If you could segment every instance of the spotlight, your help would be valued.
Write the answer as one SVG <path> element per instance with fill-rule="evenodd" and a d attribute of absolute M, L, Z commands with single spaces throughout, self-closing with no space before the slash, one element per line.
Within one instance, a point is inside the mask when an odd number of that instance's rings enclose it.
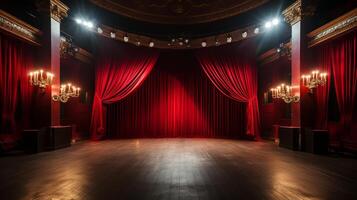
<path fill-rule="evenodd" d="M 111 32 L 110 35 L 111 38 L 115 38 L 116 36 L 117 35 L 113 32 Z"/>
<path fill-rule="evenodd" d="M 124 42 L 128 42 L 129 40 L 129 38 L 126 33 L 123 38 Z"/>
<path fill-rule="evenodd" d="M 176 40 L 174 38 L 170 41 L 172 42 L 175 42 Z"/>
<path fill-rule="evenodd" d="M 154 47 L 154 42 L 151 41 L 149 44 L 150 47 Z"/>
<path fill-rule="evenodd" d="M 77 18 L 75 20 L 77 24 L 82 24 L 83 22 L 81 19 Z"/>
<path fill-rule="evenodd" d="M 138 45 L 136 46 L 140 46 L 141 44 L 141 42 L 139 40 L 136 44 Z"/>
<path fill-rule="evenodd" d="M 185 42 L 187 45 L 189 43 L 189 39 L 185 39 L 184 43 Z"/>
<path fill-rule="evenodd" d="M 87 27 L 89 28 L 93 28 L 93 26 L 94 26 L 92 22 L 87 22 Z"/>
<path fill-rule="evenodd" d="M 231 36 L 227 36 L 227 43 L 231 43 L 232 41 L 232 37 Z"/>
<path fill-rule="evenodd" d="M 275 26 L 279 24 L 280 20 L 278 18 L 274 18 L 272 21 L 272 24 Z"/>
<path fill-rule="evenodd" d="M 257 34 L 258 34 L 260 30 L 259 29 L 258 27 L 254 29 L 254 33 Z"/>
<path fill-rule="evenodd" d="M 181 42 L 180 40 L 179 45 L 182 46 L 183 44 L 182 40 Z"/>
<path fill-rule="evenodd" d="M 269 21 L 265 23 L 265 28 L 269 29 L 269 27 L 270 29 L 272 25 L 271 21 Z"/>
<path fill-rule="evenodd" d="M 207 45 L 207 44 L 204 40 L 201 44 L 202 47 L 206 47 Z"/>
<path fill-rule="evenodd" d="M 282 49 L 278 48 L 276 49 L 277 53 L 280 53 L 282 51 L 280 50 Z"/>
<path fill-rule="evenodd" d="M 101 34 L 103 33 L 103 30 L 99 27 L 98 26 L 97 31 L 100 35 Z"/>
<path fill-rule="evenodd" d="M 245 38 L 247 37 L 247 32 L 246 31 L 242 33 L 242 37 Z"/>
<path fill-rule="evenodd" d="M 221 45 L 220 44 L 220 43 L 217 39 L 215 42 L 216 47 L 217 46 Z"/>

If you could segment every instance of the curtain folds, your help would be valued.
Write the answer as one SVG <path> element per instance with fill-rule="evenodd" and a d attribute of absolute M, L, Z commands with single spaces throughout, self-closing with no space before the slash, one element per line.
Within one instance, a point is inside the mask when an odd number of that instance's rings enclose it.
<path fill-rule="evenodd" d="M 208 50 L 206 51 L 201 51 L 196 54 L 199 61 L 205 73 L 218 90 L 228 97 L 234 100 L 247 103 L 246 115 L 247 117 L 247 135 L 253 136 L 259 139 L 260 133 L 260 120 L 257 93 L 258 86 L 257 77 L 257 73 L 254 59 L 247 55 L 243 55 L 238 52 L 232 53 L 235 51 L 226 53 L 224 52 L 217 54 L 217 50 L 214 51 Z"/>
<path fill-rule="evenodd" d="M 357 76 L 357 64 L 356 60 L 357 50 L 357 33 L 356 31 L 342 40 L 335 41 L 331 45 L 327 47 L 330 51 L 329 55 L 331 56 L 332 62 L 332 71 L 334 79 L 335 88 L 340 115 L 340 122 L 343 128 L 345 133 L 352 133 L 351 129 L 353 117 L 353 113 L 355 109 L 356 103 Z M 355 131 L 354 134 L 357 134 Z"/>
<path fill-rule="evenodd" d="M 339 123 L 343 130 L 341 130 L 336 134 L 346 134 L 350 133 L 355 134 L 354 137 L 357 138 L 356 130 L 353 130 L 353 119 L 355 113 L 357 81 L 357 64 L 356 60 L 357 50 L 357 32 L 355 31 L 341 38 L 332 41 L 323 46 L 320 51 L 321 57 L 320 61 L 322 69 L 328 71 L 330 76 L 333 76 L 334 84 L 340 116 L 340 120 Z M 321 87 L 317 88 L 317 114 L 316 127 L 326 129 L 328 122 L 328 106 L 330 82 L 330 77 L 329 78 L 327 87 Z"/>
<path fill-rule="evenodd" d="M 133 94 L 119 102 L 107 106 L 107 134 L 109 138 L 163 138 L 184 137 L 195 138 L 199 137 L 204 138 L 245 138 L 246 117 L 245 116 L 246 104 L 228 98 L 219 91 L 210 81 L 201 68 L 194 54 L 190 51 L 170 51 L 168 52 L 161 52 L 160 57 L 150 75 L 140 87 Z"/>
<path fill-rule="evenodd" d="M 26 44 L 22 42 L 2 34 L 0 34 L 0 109 L 1 113 L 0 130 L 1 133 L 17 133 L 15 132 L 21 129 L 16 129 L 22 126 L 28 127 L 29 123 L 29 119 L 30 91 L 27 78 L 27 72 L 33 65 L 31 52 Z M 17 120 L 15 115 L 17 111 L 22 113 L 21 118 Z"/>
<path fill-rule="evenodd" d="M 99 139 L 104 136 L 105 118 L 105 114 L 103 104 L 110 104 L 121 100 L 131 94 L 136 89 L 137 89 L 149 74 L 154 66 L 158 57 L 158 53 L 155 51 L 151 51 L 123 46 L 121 49 L 117 48 L 111 49 L 113 53 L 109 53 L 105 50 L 102 50 L 101 60 L 98 61 L 96 69 L 95 86 L 94 98 L 92 110 L 91 127 L 90 127 L 92 139 Z"/>

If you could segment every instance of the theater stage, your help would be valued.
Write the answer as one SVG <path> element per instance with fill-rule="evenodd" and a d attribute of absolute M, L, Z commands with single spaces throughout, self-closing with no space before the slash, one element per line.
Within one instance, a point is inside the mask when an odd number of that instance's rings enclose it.
<path fill-rule="evenodd" d="M 32 155 L 23 155 L 0 157 L 1 171 L 0 194 L 2 199 L 99 199 L 195 199 L 327 199 L 357 199 L 357 160 L 338 156 L 321 156 L 282 149 L 270 143 L 217 139 L 135 139 L 131 140 L 112 140 L 97 142 L 85 142 L 76 144 L 69 148 Z"/>

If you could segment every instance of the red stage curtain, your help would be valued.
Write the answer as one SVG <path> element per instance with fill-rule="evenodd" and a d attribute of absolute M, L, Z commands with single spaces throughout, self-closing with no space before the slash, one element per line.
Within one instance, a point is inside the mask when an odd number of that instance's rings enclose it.
<path fill-rule="evenodd" d="M 158 57 L 158 53 L 152 49 L 151 51 L 141 48 L 129 47 L 125 45 L 121 45 L 117 47 L 114 47 L 107 44 L 106 49 L 102 49 L 100 53 L 99 60 L 96 67 L 95 88 L 93 105 L 92 109 L 91 128 L 92 139 L 99 139 L 103 136 L 105 124 L 104 119 L 105 112 L 103 112 L 103 104 L 110 104 L 121 100 L 126 97 L 139 87 L 140 85 L 150 73 Z"/>
<path fill-rule="evenodd" d="M 332 58 L 330 53 L 330 49 L 325 48 L 321 47 L 318 51 L 320 51 L 319 60 L 320 66 L 318 66 L 318 70 L 322 72 L 327 72 L 328 74 L 327 79 L 327 83 L 325 86 L 316 88 L 316 94 L 315 96 L 316 100 L 316 112 L 315 127 L 316 129 L 320 129 L 327 130 L 328 126 L 328 104 L 329 94 L 331 79 L 331 74 Z"/>
<path fill-rule="evenodd" d="M 33 66 L 31 51 L 28 45 L 14 38 L 12 38 L 6 35 L 0 34 L 0 106 L 1 116 L 0 133 L 15 133 L 20 130 L 20 126 L 28 126 L 30 98 L 30 89 L 27 77 L 28 70 Z M 18 112 L 21 116 L 17 119 L 15 115 Z"/>
<path fill-rule="evenodd" d="M 223 138 L 240 138 L 245 136 L 245 124 L 246 126 L 245 111 L 246 107 L 245 103 L 238 102 L 226 97 L 214 87 L 202 70 L 192 51 L 172 51 L 168 52 L 162 52 L 153 70 L 140 88 L 131 95 L 119 102 L 107 106 L 108 135 L 112 138 L 126 138 L 149 137 L 153 138 L 164 137 L 200 137 Z"/>
<path fill-rule="evenodd" d="M 356 130 L 351 130 L 352 126 L 353 115 L 355 110 L 356 102 L 357 76 L 357 64 L 356 60 L 357 50 L 357 33 L 356 31 L 341 39 L 334 41 L 326 47 L 329 51 L 329 55 L 332 60 L 332 69 L 337 99 L 338 104 L 340 113 L 340 122 L 344 129 L 344 133 L 348 133 L 355 134 L 353 137 L 357 136 Z"/>
<path fill-rule="evenodd" d="M 249 49 L 243 48 L 237 51 L 233 48 L 229 49 L 219 49 L 215 48 L 213 49 L 208 49 L 204 51 L 203 50 L 197 53 L 197 57 L 205 73 L 216 87 L 225 95 L 237 101 L 243 102 L 247 102 L 246 117 L 247 115 L 247 135 L 253 136 L 259 139 L 260 133 L 260 122 L 259 109 L 257 95 L 258 84 L 257 79 L 257 73 L 254 59 L 249 55 L 254 55 L 254 52 L 249 51 Z"/>

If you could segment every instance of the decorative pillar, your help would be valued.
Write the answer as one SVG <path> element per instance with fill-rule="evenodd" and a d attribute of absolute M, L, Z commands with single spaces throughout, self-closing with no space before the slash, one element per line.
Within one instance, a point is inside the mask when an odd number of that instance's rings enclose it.
<path fill-rule="evenodd" d="M 284 17 L 285 21 L 291 25 L 291 86 L 299 86 L 293 91 L 300 94 L 300 102 L 291 104 L 291 125 L 299 127 L 308 127 L 312 124 L 311 119 L 313 115 L 311 110 L 308 110 L 312 107 L 311 96 L 308 91 L 301 83 L 301 75 L 307 71 L 308 71 L 311 66 L 309 66 L 309 62 L 307 44 L 306 36 L 307 30 L 306 31 L 308 16 L 312 16 L 314 7 L 307 4 L 307 0 L 297 0 L 283 12 Z"/>
<path fill-rule="evenodd" d="M 48 111 L 46 114 L 50 119 L 50 126 L 60 126 L 60 103 L 52 101 L 51 98 L 53 94 L 58 94 L 61 82 L 60 77 L 60 41 L 61 43 L 60 34 L 60 24 L 62 19 L 67 16 L 67 13 L 69 8 L 59 0 L 39 0 L 37 6 L 41 12 L 42 22 L 42 29 L 43 33 L 42 38 L 42 49 L 40 57 L 40 65 L 49 70 L 55 75 L 50 93 L 46 100 L 50 102 L 50 106 L 46 106 L 48 108 L 50 107 L 50 117 Z M 42 104 L 46 104 L 44 101 Z"/>

